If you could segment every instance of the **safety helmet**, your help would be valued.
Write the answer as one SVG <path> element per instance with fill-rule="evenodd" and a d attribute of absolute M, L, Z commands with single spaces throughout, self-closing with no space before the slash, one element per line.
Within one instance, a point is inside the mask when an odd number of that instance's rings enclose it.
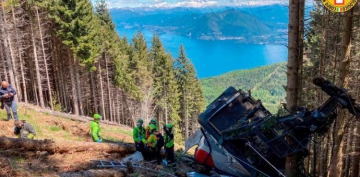
<path fill-rule="evenodd" d="M 157 123 L 155 118 L 152 118 L 149 124 L 156 124 Z"/>
<path fill-rule="evenodd" d="M 94 116 L 94 119 L 101 119 L 103 117 L 99 114 L 94 114 L 93 118 Z"/>
<path fill-rule="evenodd" d="M 152 131 L 157 129 L 156 125 L 152 124 L 150 126 L 150 131 Z"/>
<path fill-rule="evenodd" d="M 170 124 L 166 124 L 166 128 L 171 129 L 173 127 L 172 124 L 168 123 Z"/>
<path fill-rule="evenodd" d="M 144 124 L 143 123 L 143 119 L 141 118 L 139 118 L 137 122 L 138 123 Z"/>

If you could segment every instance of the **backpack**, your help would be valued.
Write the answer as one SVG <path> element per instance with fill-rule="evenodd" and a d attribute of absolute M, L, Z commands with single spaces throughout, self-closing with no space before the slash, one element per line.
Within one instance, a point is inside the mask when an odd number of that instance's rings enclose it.
<path fill-rule="evenodd" d="M 155 136 L 157 140 L 157 142 L 156 146 L 159 148 L 161 148 L 165 145 L 163 135 L 162 137 L 161 133 L 157 132 L 156 134 L 155 132 Z"/>

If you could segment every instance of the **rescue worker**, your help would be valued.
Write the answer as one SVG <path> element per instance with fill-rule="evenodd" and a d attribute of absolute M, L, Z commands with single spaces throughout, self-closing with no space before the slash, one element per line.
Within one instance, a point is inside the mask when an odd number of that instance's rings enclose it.
<path fill-rule="evenodd" d="M 18 120 L 17 109 L 17 108 L 16 104 L 14 100 L 14 96 L 16 95 L 16 90 L 9 84 L 5 81 L 2 81 L 0 89 L 0 97 L 2 105 L 4 105 L 7 112 L 7 116 L 8 120 L 12 120 L 12 116 L 11 112 L 12 112 L 15 120 Z"/>
<path fill-rule="evenodd" d="M 100 120 L 103 117 L 99 114 L 94 114 L 93 118 L 95 119 L 92 122 L 91 120 L 90 126 L 92 138 L 94 142 L 98 142 L 98 143 L 102 142 L 101 136 Z"/>
<path fill-rule="evenodd" d="M 150 125 L 153 125 L 151 124 L 155 125 L 155 126 L 157 130 L 157 122 L 155 118 L 152 118 L 150 122 L 149 123 L 149 124 L 146 128 L 146 138 L 147 140 L 150 135 Z"/>
<path fill-rule="evenodd" d="M 153 124 L 150 124 L 149 134 L 150 132 L 150 134 L 147 140 L 147 144 L 149 148 L 148 155 L 149 153 L 150 158 L 154 158 L 155 157 L 157 161 L 157 165 L 160 165 L 161 161 L 161 156 L 160 151 L 163 145 L 164 141 L 161 134 L 157 131 L 157 127 Z M 162 137 L 162 141 L 161 139 Z"/>
<path fill-rule="evenodd" d="M 172 124 L 167 124 L 163 126 L 163 129 L 165 133 L 164 135 L 165 153 L 165 157 L 167 164 L 167 165 L 171 166 L 170 165 L 175 162 L 174 151 L 174 135 L 172 131 Z"/>
<path fill-rule="evenodd" d="M 133 138 L 135 143 L 136 151 L 140 151 L 145 158 L 144 149 L 144 144 L 146 143 L 145 134 L 145 130 L 143 126 L 143 119 L 139 118 L 136 126 L 133 130 Z"/>
<path fill-rule="evenodd" d="M 14 125 L 14 134 L 17 135 L 18 138 L 25 139 L 33 139 L 36 134 L 36 132 L 33 126 L 25 121 L 26 120 L 15 120 Z"/>

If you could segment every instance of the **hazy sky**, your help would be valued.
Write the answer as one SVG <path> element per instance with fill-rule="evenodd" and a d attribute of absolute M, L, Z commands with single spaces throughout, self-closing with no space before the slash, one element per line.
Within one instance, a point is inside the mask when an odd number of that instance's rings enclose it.
<path fill-rule="evenodd" d="M 281 4 L 288 4 L 288 0 L 106 0 L 107 3 L 110 8 L 134 7 L 195 7 L 218 6 L 237 6 L 246 5 L 244 6 L 253 5 L 258 5 Z M 97 0 L 91 0 L 93 3 Z"/>

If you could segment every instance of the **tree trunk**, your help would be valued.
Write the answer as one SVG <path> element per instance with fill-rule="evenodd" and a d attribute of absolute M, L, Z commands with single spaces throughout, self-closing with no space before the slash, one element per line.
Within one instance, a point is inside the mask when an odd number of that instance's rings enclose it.
<path fill-rule="evenodd" d="M 54 89 L 54 93 L 56 93 L 58 101 L 59 102 L 55 103 L 60 105 L 60 110 L 56 110 L 59 111 L 63 111 L 65 100 L 64 101 L 64 96 L 62 88 L 63 85 L 62 82 L 61 70 L 62 66 L 60 66 L 60 60 L 58 56 L 58 45 L 54 42 L 56 42 L 56 39 L 52 39 L 53 51 L 53 55 L 52 60 L 53 68 L 52 73 L 54 77 L 53 76 L 54 85 L 55 83 Z"/>
<path fill-rule="evenodd" d="M 96 98 L 96 94 L 95 89 L 96 91 L 96 86 L 94 80 L 94 73 L 92 72 L 90 72 L 90 80 L 92 93 L 93 105 L 93 109 L 94 113 L 98 113 L 98 103 Z"/>
<path fill-rule="evenodd" d="M 354 149 L 353 163 L 352 172 L 352 177 L 358 177 L 359 175 L 360 156 L 360 126 L 360 122 L 357 121 L 356 124 L 356 128 L 354 132 L 354 140 L 355 144 Z"/>
<path fill-rule="evenodd" d="M 111 93 L 110 84 L 109 78 L 108 67 L 108 61 L 107 61 L 108 59 L 105 52 L 103 52 L 103 59 L 105 60 L 105 64 L 106 74 L 107 82 L 108 98 L 108 105 L 109 119 L 110 121 L 114 121 L 113 119 L 112 110 L 111 99 L 112 101 L 111 97 L 112 97 Z"/>
<path fill-rule="evenodd" d="M 349 83 L 349 76 L 350 60 L 351 42 L 352 20 L 352 16 L 353 10 L 345 11 L 344 22 L 344 31 L 342 36 L 341 55 L 340 57 L 341 61 L 339 68 L 339 73 L 338 86 L 343 87 L 347 87 Z M 345 120 L 346 115 L 345 110 L 341 110 L 337 119 L 337 124 L 335 131 L 335 139 L 333 153 L 335 155 L 334 160 L 335 163 L 332 163 L 331 167 L 330 176 L 335 176 L 342 173 L 343 163 L 343 151 L 344 143 L 343 136 L 344 132 Z"/>
<path fill-rule="evenodd" d="M 115 89 L 113 92 L 113 93 L 112 97 L 113 95 L 112 103 L 113 111 L 112 109 L 113 115 L 113 121 L 117 123 L 118 122 L 117 119 L 117 110 L 118 110 L 117 106 L 116 102 L 117 104 L 116 100 L 117 102 L 117 93 Z"/>
<path fill-rule="evenodd" d="M 0 52 L 1 62 L 1 66 L 3 66 L 2 71 L 3 69 L 4 76 L 3 80 L 4 79 L 8 81 L 8 75 L 6 65 L 5 66 L 6 57 L 3 56 L 3 51 L 6 50 L 4 45 L 4 47 L 3 47 L 0 39 L 0 50 L 1 48 Z"/>
<path fill-rule="evenodd" d="M 64 71 L 65 67 L 63 67 L 66 62 L 64 60 L 60 59 L 61 53 L 61 46 L 57 43 L 57 39 L 55 42 L 58 47 L 57 46 L 58 51 L 56 51 L 56 56 L 55 60 L 58 62 L 59 76 L 59 80 L 60 94 L 63 100 L 62 105 L 65 111 L 68 111 L 68 95 L 66 90 L 68 82 L 67 84 L 66 80 L 67 82 L 66 76 L 64 73 Z"/>
<path fill-rule="evenodd" d="M 3 18 L 3 22 L 4 32 L 7 35 L 2 39 L 6 42 L 4 43 L 8 48 L 10 50 L 4 50 L 9 52 L 9 57 L 7 61 L 10 77 L 10 81 L 13 87 L 14 88 L 18 90 L 19 90 L 17 82 L 17 76 L 15 66 L 15 60 L 14 53 L 12 45 L 12 41 L 10 37 L 10 35 L 6 28 L 7 25 L 5 24 L 8 24 L 6 19 L 5 14 L 4 4 L 2 4 L 3 14 L 4 12 Z M 18 101 L 18 97 L 14 97 L 14 98 L 16 102 Z M 4 1 L 3 3 L 5 3 Z M 21 95 L 20 96 L 21 98 Z"/>
<path fill-rule="evenodd" d="M 98 70 L 97 68 L 99 75 L 100 89 L 101 93 L 100 91 L 101 97 L 101 114 L 103 115 L 104 119 L 106 118 L 105 113 L 106 113 L 105 110 L 104 93 L 103 88 L 102 78 L 101 71 L 101 65 L 99 60 L 98 65 Z"/>
<path fill-rule="evenodd" d="M 62 141 L 56 142 L 49 140 L 34 140 L 22 139 L 14 138 L 0 137 L 0 145 L 3 150 L 12 149 L 21 149 L 29 151 L 46 151 L 54 153 L 60 153 L 79 152 L 90 151 L 94 152 L 96 151 L 100 152 L 117 153 L 131 153 L 135 150 L 131 145 L 127 144 L 102 143 L 90 142 L 70 142 Z"/>
<path fill-rule="evenodd" d="M 287 73 L 287 85 L 286 106 L 288 110 L 294 110 L 295 106 L 297 106 L 299 99 L 298 100 L 300 85 L 299 80 L 300 68 L 302 57 L 302 42 L 302 37 L 303 31 L 299 31 L 304 28 L 299 26 L 301 25 L 304 19 L 302 14 L 304 10 L 304 0 L 289 0 L 289 16 L 288 39 L 288 61 L 287 68 L 288 66 Z M 288 177 L 293 177 L 298 175 L 301 173 L 298 167 L 299 158 L 297 154 L 293 154 L 286 157 L 285 175 Z"/>
<path fill-rule="evenodd" d="M 37 79 L 34 79 L 33 83 L 33 87 L 34 97 L 36 101 L 36 105 L 39 105 L 38 93 L 37 92 L 36 82 L 34 81 Z"/>
<path fill-rule="evenodd" d="M 14 74 L 12 63 L 12 57 L 10 51 L 9 51 L 11 47 L 8 42 L 7 39 L 8 39 L 8 35 L 5 28 L 5 24 L 3 20 L 4 18 L 2 14 L 2 12 L 0 12 L 0 24 L 3 24 L 1 25 L 0 25 L 4 47 L 5 56 L 7 64 L 9 74 L 10 78 L 10 83 L 14 86 L 12 87 L 16 88 L 16 86 Z M 15 101 L 17 101 L 17 97 L 15 97 Z"/>
<path fill-rule="evenodd" d="M 34 58 L 36 74 L 37 85 L 39 94 L 39 98 L 40 106 L 43 108 L 45 108 L 43 93 L 42 89 L 41 80 L 40 70 L 39 63 L 37 56 L 37 51 L 36 47 L 35 36 L 33 26 L 31 22 L 30 23 L 31 31 L 31 35 L 33 48 Z"/>
<path fill-rule="evenodd" d="M 80 115 L 84 115 L 83 110 L 83 106 L 82 102 L 83 104 L 82 98 L 80 78 L 79 69 L 79 62 L 76 60 L 74 60 L 74 69 L 76 80 L 76 92 L 78 100 L 79 109 L 79 113 Z"/>
<path fill-rule="evenodd" d="M 336 85 L 343 87 L 347 87 L 349 83 L 349 79 L 348 74 L 349 76 L 350 60 L 351 43 L 352 27 L 352 17 L 353 11 L 352 9 L 346 12 L 345 11 L 344 27 L 344 31 L 342 36 L 341 55 L 340 57 L 341 61 L 339 68 L 339 75 L 338 84 Z"/>
<path fill-rule="evenodd" d="M 351 124 L 349 128 L 347 129 L 346 142 L 344 150 L 345 157 L 344 160 L 344 170 L 342 176 L 349 176 L 350 168 L 350 160 L 351 162 L 350 154 L 348 153 L 354 152 L 351 150 L 353 150 L 351 141 L 353 140 L 353 134 L 352 132 L 355 128 L 354 124 Z"/>
<path fill-rule="evenodd" d="M 184 96 L 185 98 L 184 102 L 185 101 L 184 105 L 185 103 L 184 107 L 185 111 L 184 109 L 185 113 L 184 112 L 185 116 L 185 139 L 187 139 L 189 134 L 189 117 L 188 104 L 187 91 L 186 89 L 184 94 L 186 95 Z"/>
<path fill-rule="evenodd" d="M 68 55 L 69 65 L 70 73 L 71 83 L 71 87 L 73 99 L 72 102 L 73 100 L 73 110 L 75 115 L 79 115 L 78 99 L 77 94 L 76 87 L 77 89 L 76 84 L 75 77 L 76 77 L 74 73 L 74 60 L 69 49 L 68 50 Z"/>
<path fill-rule="evenodd" d="M 16 20 L 14 9 L 13 5 L 12 7 L 11 5 L 12 14 L 14 25 L 15 32 L 17 44 L 18 53 L 17 53 L 19 58 L 20 66 L 21 78 L 23 85 L 23 89 L 20 89 L 20 84 L 19 80 L 18 82 L 17 88 L 19 93 L 18 95 L 18 98 L 20 98 L 20 101 L 23 97 L 25 99 L 21 100 L 24 101 L 26 103 L 28 102 L 27 99 L 26 83 L 24 74 L 24 70 L 22 54 L 22 44 L 20 41 L 19 33 L 17 25 Z"/>
<path fill-rule="evenodd" d="M 120 124 L 121 124 L 121 114 L 122 110 L 120 106 L 120 101 L 119 103 L 120 97 L 119 98 L 120 92 L 119 94 L 120 90 L 117 90 L 116 93 L 116 104 L 117 106 L 115 111 L 117 112 L 117 123 Z"/>
<path fill-rule="evenodd" d="M 42 54 L 44 63 L 44 67 L 46 76 L 47 88 L 50 105 L 51 110 L 53 110 L 54 109 L 52 97 L 52 92 L 51 88 L 49 75 L 47 61 L 45 50 L 44 40 L 43 35 L 43 31 L 40 23 L 40 19 L 38 11 L 38 7 L 36 5 L 35 7 L 36 13 L 38 25 L 40 37 L 41 46 L 42 50 Z"/>
<path fill-rule="evenodd" d="M 356 121 L 355 128 L 353 132 L 353 153 L 354 151 L 352 167 L 351 172 L 352 170 L 351 176 L 354 177 L 358 177 L 359 175 L 360 167 L 359 169 L 360 161 L 360 122 L 358 121 Z M 359 80 L 359 73 L 360 65 L 360 61 L 358 61 L 357 70 L 358 68 L 356 75 L 357 73 L 357 75 L 356 79 Z M 359 89 L 357 89 L 356 94 L 358 100 L 359 98 Z M 358 88 L 359 84 L 359 82 L 356 82 L 355 87 L 356 88 Z M 356 47 L 354 48 L 358 49 L 360 48 Z"/>

